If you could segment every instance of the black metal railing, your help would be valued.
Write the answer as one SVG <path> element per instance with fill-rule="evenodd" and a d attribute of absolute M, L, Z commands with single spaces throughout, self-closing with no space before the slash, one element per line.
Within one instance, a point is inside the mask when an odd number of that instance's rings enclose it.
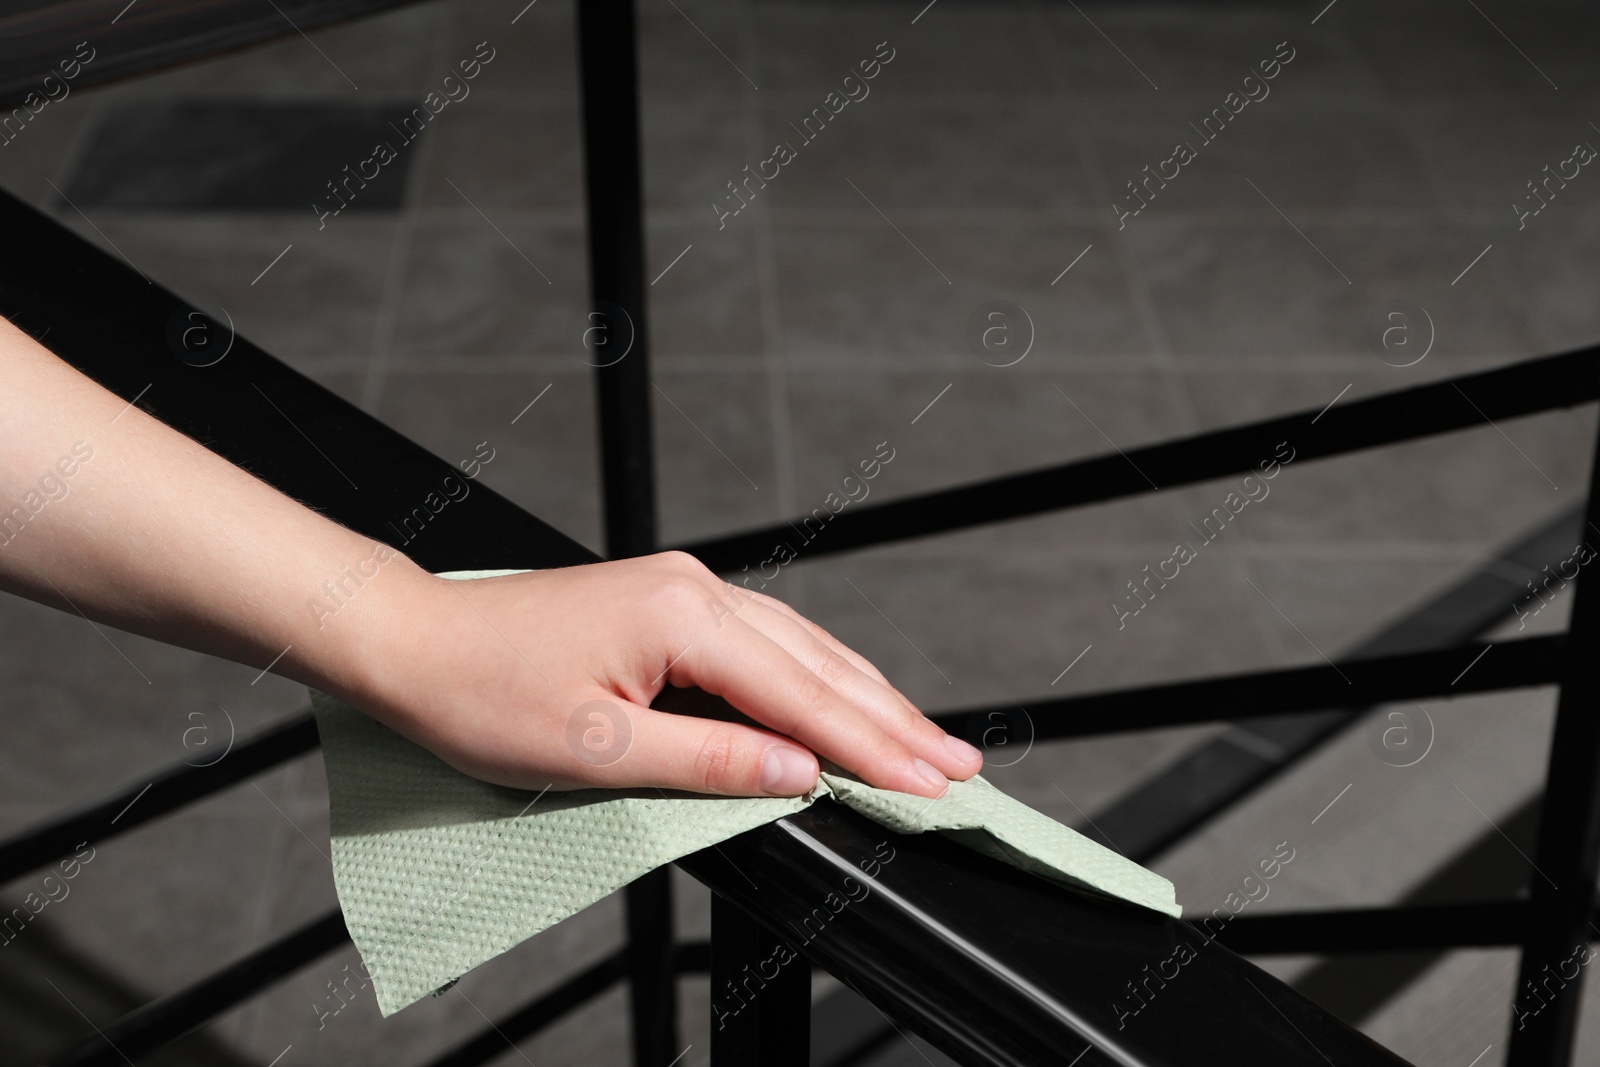
<path fill-rule="evenodd" d="M 674 1023 L 676 975 L 710 970 L 715 1001 L 713 1063 L 807 1064 L 810 965 L 823 966 L 885 1013 L 965 1063 L 1394 1063 L 1398 1060 L 1230 951 L 1312 953 L 1518 944 L 1526 981 L 1591 936 L 1600 820 L 1600 727 L 1594 669 L 1581 657 L 1600 634 L 1600 606 L 1579 595 L 1568 634 L 1351 659 L 1335 668 L 1295 668 L 1028 703 L 1043 740 L 1477 692 L 1555 685 L 1561 691 L 1534 864 L 1544 875 L 1525 900 L 1243 917 L 1220 931 L 1051 886 L 933 836 L 901 837 L 827 801 L 679 863 L 714 891 L 711 945 L 675 941 L 664 873 L 629 889 L 626 948 L 603 957 L 436 1061 L 455 1066 L 482 1062 L 622 981 L 630 987 L 635 1063 L 663 1067 L 677 1054 Z M 78 369 L 260 477 L 357 531 L 377 538 L 446 468 L 442 461 L 239 337 L 228 360 L 200 369 L 174 358 L 164 339 L 184 302 L 11 196 L 0 196 L 0 234 L 29 254 L 0 261 L 0 308 Z M 1298 464 L 1600 399 L 1600 349 L 1591 348 L 1311 411 L 848 511 L 798 550 L 802 557 L 842 552 L 1172 488 L 1249 470 L 1281 440 L 1292 439 Z M 631 2 L 596 0 L 579 5 L 592 283 L 595 299 L 627 310 L 637 327 L 636 352 L 597 376 L 608 553 L 652 552 L 656 546 L 643 252 Z M 0 844 L 0 882 L 230 787 L 316 749 L 314 722 L 301 714 L 251 738 L 214 767 L 171 766 Z M 339 914 L 331 913 L 99 1030 L 54 1063 L 111 1063 L 167 1045 L 348 940 Z M 429 570 L 564 566 L 593 560 L 591 553 L 482 486 L 406 547 Z M 106 37 L 112 58 L 96 74 L 123 76 L 280 33 L 231 0 L 196 5 L 144 0 L 138 38 Z M 1568 1063 L 1580 997 L 1564 995 L 1512 1033 L 1513 1067 Z M 54 34 L 78 37 L 82 4 L 7 16 L 26 31 L 3 46 L 23 55 L 50 55 Z M 684 546 L 719 571 L 758 561 L 793 528 L 781 525 Z M 895 856 L 873 875 L 873 892 L 838 912 L 824 937 L 804 934 L 817 905 L 885 849 Z M 1154 987 L 1144 975 L 1182 945 L 1194 958 Z M 359 492 L 308 448 L 300 431 L 334 449 Z M 1487 646 L 1495 648 L 1460 686 L 1440 683 Z M 398 5 L 353 2 L 322 11 L 333 18 Z M 963 730 L 979 709 L 936 716 L 947 729 Z M 769 972 L 775 955 L 798 949 L 804 961 Z M 1584 519 L 1599 520 L 1595 467 Z"/>

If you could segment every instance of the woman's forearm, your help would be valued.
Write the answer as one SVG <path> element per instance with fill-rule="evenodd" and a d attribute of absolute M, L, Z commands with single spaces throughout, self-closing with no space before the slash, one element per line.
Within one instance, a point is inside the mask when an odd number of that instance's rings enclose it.
<path fill-rule="evenodd" d="M 0 588 L 146 636 L 256 666 L 334 691 L 353 692 L 370 683 L 356 673 L 373 658 L 360 644 L 384 627 L 383 605 L 433 581 L 405 557 L 314 513 L 76 372 L 4 320 L 0 324 Z M 348 573 L 374 569 L 369 561 L 379 549 L 390 558 L 359 590 Z M 330 600 L 329 582 L 341 599 Z"/>
<path fill-rule="evenodd" d="M 681 552 L 457 584 L 433 577 L 398 552 L 325 519 L 100 387 L 0 319 L 0 588 L 124 629 L 282 674 L 336 695 L 477 777 L 516 787 L 658 786 L 737 795 L 798 795 L 815 784 L 819 755 L 882 787 L 935 796 L 982 765 L 978 751 L 936 728 L 866 660 L 777 600 L 731 587 Z M 666 684 L 701 687 L 724 697 L 758 725 L 719 722 L 652 711 L 648 706 Z"/>

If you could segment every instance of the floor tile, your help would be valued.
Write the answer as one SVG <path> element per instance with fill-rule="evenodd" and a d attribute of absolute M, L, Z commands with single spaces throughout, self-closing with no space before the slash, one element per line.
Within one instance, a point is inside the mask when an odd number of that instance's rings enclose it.
<path fill-rule="evenodd" d="M 873 370 L 795 374 L 790 387 L 802 499 L 818 503 L 861 463 L 887 451 L 894 456 L 865 500 L 891 499 L 1130 448 L 1168 436 L 1181 417 L 1169 392 L 1153 372 L 1100 372 L 1020 373 L 1020 366 L 949 372 L 889 373 Z"/>
<path fill-rule="evenodd" d="M 746 369 L 755 365 L 764 348 L 761 303 L 769 295 L 761 292 L 756 232 L 747 227 L 707 236 L 701 228 L 658 224 L 647 230 L 648 273 L 655 279 L 648 287 L 651 349 L 663 370 L 683 364 L 686 357 L 727 357 L 728 364 Z"/>
<path fill-rule="evenodd" d="M 232 321 L 235 332 L 300 370 L 364 370 L 377 330 L 384 279 L 394 247 L 394 221 L 347 215 L 318 232 L 309 211 L 293 220 L 280 217 L 103 216 L 96 224 L 139 270 L 213 316 Z"/>
<path fill-rule="evenodd" d="M 646 203 L 649 209 L 683 210 L 702 214 L 707 220 L 718 217 L 708 206 L 728 199 L 733 208 L 728 182 L 743 182 L 759 160 L 747 154 L 743 106 L 719 93 L 677 93 L 646 100 L 640 111 Z M 761 190 L 760 176 L 751 180 L 750 189 Z"/>
<path fill-rule="evenodd" d="M 1131 229 L 1181 210 L 1250 213 L 1275 221 L 1299 218 L 1303 227 L 1307 213 L 1350 209 L 1413 215 L 1421 220 L 1432 219 L 1436 199 L 1419 157 L 1408 139 L 1381 110 L 1284 104 L 1274 110 L 1270 96 L 1221 124 L 1199 125 L 1209 113 L 1189 114 L 1169 106 L 1106 109 L 1095 114 L 1094 127 L 1107 177 L 1120 211 L 1138 212 L 1122 221 Z M 1177 156 L 1179 146 L 1187 146 L 1193 157 Z"/>
<path fill-rule="evenodd" d="M 392 212 L 402 203 L 413 153 L 404 149 L 433 120 L 428 111 L 403 128 L 412 113 L 403 101 L 367 103 L 320 101 L 270 102 L 183 100 L 163 104 L 148 100 L 133 100 L 102 108 L 64 192 L 67 202 L 84 209 L 223 211 L 301 211 L 310 203 L 330 212 Z M 376 148 L 387 145 L 389 162 Z"/>
<path fill-rule="evenodd" d="M 578 70 L 574 0 L 483 0 L 448 4 L 448 57 L 445 66 L 455 66 L 482 51 L 494 57 L 475 83 L 474 92 L 483 96 L 545 106 L 572 116 L 578 115 Z"/>
<path fill-rule="evenodd" d="M 895 369 L 987 367 L 1000 371 L 1014 357 L 982 347 L 990 301 L 1006 301 L 1024 309 L 1011 334 L 1020 343 L 1031 319 L 1036 345 L 1026 356 L 1028 366 L 1072 367 L 1077 359 L 1108 356 L 1145 364 L 1151 349 L 1144 322 L 1115 257 L 1103 254 L 1110 235 L 1091 227 L 900 226 L 864 218 L 853 226 L 782 224 L 776 236 L 778 288 L 787 358 L 796 369 Z M 967 335 L 976 323 L 976 342 Z"/>
<path fill-rule="evenodd" d="M 663 543 L 674 543 L 771 522 L 780 517 L 771 426 L 771 402 L 766 374 L 714 372 L 692 374 L 663 372 L 655 376 L 653 412 L 658 459 L 660 525 Z"/>
<path fill-rule="evenodd" d="M 6 687 L 17 707 L 30 709 L 28 743 L 6 751 L 6 794 L 13 812 L 27 811 L 27 822 L 125 785 L 153 768 L 193 757 L 184 735 L 196 725 L 207 727 L 207 737 L 249 733 L 307 706 L 304 687 L 272 675 L 251 686 L 259 670 L 206 657 L 104 627 L 97 630 L 80 617 L 10 596 L 0 599 L 6 635 Z M 188 734 L 188 741 L 197 746 L 201 735 Z"/>
<path fill-rule="evenodd" d="M 480 99 L 469 97 L 433 129 L 435 139 L 421 180 L 420 203 L 427 207 L 456 209 L 466 221 L 483 221 L 480 210 L 492 220 L 507 209 L 560 213 L 570 222 L 581 222 L 584 199 L 583 175 L 579 119 L 572 110 L 533 100 L 486 94 Z"/>
<path fill-rule="evenodd" d="M 1600 136 L 1589 123 L 1595 96 L 1552 101 L 1536 109 L 1472 101 L 1431 101 L 1406 104 L 1396 113 L 1429 169 L 1433 186 L 1444 204 L 1493 223 L 1509 245 L 1530 234 L 1600 219 L 1600 193 L 1591 189 L 1590 168 L 1572 161 L 1577 144 L 1600 147 Z M 1534 182 L 1538 196 L 1528 186 Z"/>
<path fill-rule="evenodd" d="M 842 86 L 844 77 L 861 72 L 860 64 L 879 56 L 890 57 L 887 65 L 881 62 L 870 84 L 874 92 L 893 84 L 906 92 L 953 94 L 1034 92 L 1047 88 L 1042 67 L 1026 45 L 1030 28 L 1025 12 L 1019 8 L 946 0 L 927 11 L 925 3 L 862 6 L 837 3 L 764 3 L 755 8 L 755 22 L 762 41 L 763 88 L 801 91 L 821 97 Z"/>
<path fill-rule="evenodd" d="M 406 267 L 394 346 L 399 359 L 466 360 L 537 353 L 570 354 L 575 364 L 581 364 L 587 295 L 585 253 L 580 233 L 572 227 L 535 227 L 510 223 L 499 227 L 480 217 L 477 222 L 416 224 Z"/>
<path fill-rule="evenodd" d="M 751 80 L 748 71 L 755 69 L 753 51 L 755 43 L 744 30 L 744 14 L 733 5 L 687 1 L 670 5 L 645 5 L 635 12 L 639 32 L 638 67 L 641 92 L 648 97 L 661 98 L 677 93 L 710 93 L 735 106 L 742 93 L 758 91 L 759 82 Z"/>
<path fill-rule="evenodd" d="M 493 458 L 481 467 L 480 482 L 583 544 L 600 547 L 598 473 L 592 371 L 566 369 L 468 375 L 433 372 L 399 373 L 388 378 L 378 417 L 452 464 L 477 455 L 481 442 L 487 442 Z"/>
<path fill-rule="evenodd" d="M 898 559 L 891 549 L 878 550 L 801 564 L 807 614 L 880 667 L 909 698 L 928 710 L 958 709 L 1008 700 L 1025 700 L 1054 689 L 1072 692 L 1262 667 L 1290 660 L 1296 638 L 1256 624 L 1255 595 L 1223 555 L 1204 559 L 1204 568 L 1185 575 L 1185 585 L 1160 594 L 1135 618 L 1120 620 L 1112 599 L 1129 595 L 1125 586 L 1151 558 L 1135 551 L 1052 563 L 973 556 L 963 560 Z M 1199 636 L 1222 625 L 1240 636 L 1227 650 L 1203 645 Z M 1095 646 L 1057 686 L 1050 682 L 1090 644 Z"/>
<path fill-rule="evenodd" d="M 1532 334 L 1523 305 L 1509 285 L 1503 260 L 1486 257 L 1455 285 L 1450 281 L 1484 249 L 1479 236 L 1470 230 L 1441 227 L 1400 228 L 1306 225 L 1297 229 L 1280 219 L 1246 227 L 1225 228 L 1152 218 L 1127 229 L 1174 351 L 1184 363 L 1205 364 L 1239 358 L 1279 363 L 1293 355 L 1352 355 L 1358 366 L 1381 348 L 1387 311 L 1395 300 L 1408 300 L 1428 310 L 1440 341 L 1428 365 L 1440 373 L 1459 354 L 1459 367 L 1506 362 L 1539 354 L 1542 346 Z"/>
<path fill-rule="evenodd" d="M 1512 277 L 1524 301 L 1527 314 L 1542 342 L 1541 349 L 1550 352 L 1586 347 L 1600 341 L 1600 311 L 1582 279 L 1588 263 L 1593 262 L 1600 240 L 1600 219 L 1571 220 L 1541 231 L 1520 234 L 1503 244 Z"/>
<path fill-rule="evenodd" d="M 1033 219 L 1063 213 L 1078 217 L 1102 207 L 1092 199 L 1080 162 L 1064 128 L 1060 108 L 1049 101 L 981 96 L 921 101 L 897 86 L 898 92 L 869 95 L 824 120 L 814 110 L 830 115 L 818 99 L 799 93 L 773 93 L 762 98 L 763 141 L 787 145 L 796 155 L 780 169 L 777 162 L 762 165 L 761 174 L 779 173 L 771 182 L 772 203 L 785 209 L 844 210 L 875 217 L 879 211 L 902 225 L 915 213 L 928 211 L 1025 212 Z"/>
<path fill-rule="evenodd" d="M 93 111 L 94 100 L 79 90 L 48 106 L 32 118 L 20 133 L 12 133 L 0 145 L 0 184 L 9 192 L 39 208 L 57 200 L 51 183 L 61 186 L 65 180 L 64 170 Z"/>
<path fill-rule="evenodd" d="M 239 52 L 187 64 L 95 91 L 155 98 L 191 95 L 216 97 L 307 96 L 359 99 L 356 94 L 412 93 L 432 89 L 448 70 L 431 71 L 430 52 L 438 39 L 445 5 L 436 2 L 406 5 L 377 16 L 311 30 L 307 35 L 286 30 L 284 37 Z"/>
<path fill-rule="evenodd" d="M 1263 61 L 1275 75 L 1268 80 L 1261 104 L 1268 109 L 1316 99 L 1338 99 L 1370 105 L 1378 102 L 1379 87 L 1367 69 L 1347 54 L 1342 36 L 1266 10 L 1230 10 L 1225 18 L 1210 10 L 1184 7 L 1142 7 L 1127 9 L 1103 6 L 1079 9 L 1055 8 L 1048 13 L 1051 44 L 1059 56 L 1060 76 L 1074 94 L 1096 103 L 1120 102 L 1147 106 L 1174 99 L 1193 111 L 1195 122 L 1232 92 L 1263 94 L 1261 89 L 1243 84 L 1246 76 L 1260 77 Z"/>
<path fill-rule="evenodd" d="M 1494 4 L 1475 11 L 1447 3 L 1431 2 L 1350 17 L 1350 12 L 1339 13 L 1353 41 L 1389 94 L 1406 97 L 1443 96 L 1518 97 L 1546 106 L 1560 93 L 1596 90 L 1595 78 L 1580 43 L 1595 32 L 1593 12 L 1563 4 L 1532 5 L 1519 9 Z"/>

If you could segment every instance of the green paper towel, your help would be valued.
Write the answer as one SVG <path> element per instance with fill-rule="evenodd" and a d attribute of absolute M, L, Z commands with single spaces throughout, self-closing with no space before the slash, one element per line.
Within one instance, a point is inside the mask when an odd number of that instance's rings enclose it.
<path fill-rule="evenodd" d="M 587 790 L 538 794 L 492 785 L 460 773 L 423 748 L 330 696 L 312 691 L 329 783 L 333 875 L 345 921 L 373 983 L 381 1013 L 388 1016 L 661 865 L 802 809 L 826 794 L 901 834 L 938 830 L 971 847 L 1053 881 L 1110 894 L 1174 916 L 1180 914 L 1171 883 L 1004 794 L 979 777 L 952 785 L 938 801 L 874 788 L 842 775 L 825 773 L 811 794 L 798 798 L 729 798 L 653 790 Z M 444 577 L 468 579 L 512 572 L 455 572 Z"/>

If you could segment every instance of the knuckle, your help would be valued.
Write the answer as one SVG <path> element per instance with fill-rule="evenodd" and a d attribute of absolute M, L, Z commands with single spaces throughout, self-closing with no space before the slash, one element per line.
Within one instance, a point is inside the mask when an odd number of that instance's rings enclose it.
<path fill-rule="evenodd" d="M 673 575 L 665 577 L 653 583 L 647 595 L 648 605 L 667 619 L 678 620 L 701 607 L 705 597 L 704 592 L 695 581 L 686 577 Z"/>
<path fill-rule="evenodd" d="M 853 668 L 843 657 L 819 644 L 816 659 L 812 666 L 813 673 L 831 688 L 836 686 Z"/>
<path fill-rule="evenodd" d="M 701 791 L 716 793 L 738 792 L 745 783 L 747 764 L 742 748 L 733 730 L 724 726 L 709 731 L 695 757 L 692 772 L 692 780 Z"/>
<path fill-rule="evenodd" d="M 694 556 L 681 550 L 669 550 L 657 554 L 657 558 L 673 572 L 697 578 L 701 578 L 710 573 L 706 567 Z"/>
<path fill-rule="evenodd" d="M 795 699 L 798 710 L 806 717 L 824 714 L 833 702 L 833 690 L 826 680 L 814 672 L 808 670 L 803 672 L 796 686 Z"/>

